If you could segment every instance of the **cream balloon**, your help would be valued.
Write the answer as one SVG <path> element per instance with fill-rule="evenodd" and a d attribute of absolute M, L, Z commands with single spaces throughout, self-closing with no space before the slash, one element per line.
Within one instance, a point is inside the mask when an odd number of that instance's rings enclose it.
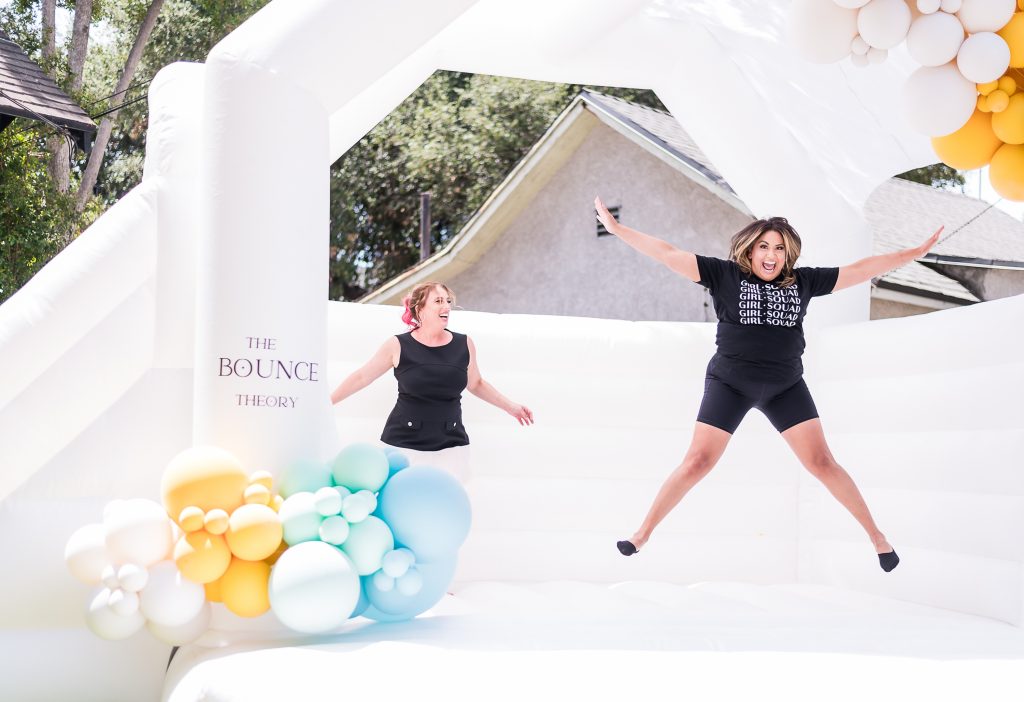
<path fill-rule="evenodd" d="M 975 83 L 985 83 L 999 79 L 1009 66 L 1010 50 L 1005 40 L 997 34 L 990 32 L 979 32 L 968 37 L 961 46 L 957 56 L 957 67 L 964 77 Z"/>
<path fill-rule="evenodd" d="M 940 7 L 943 12 L 953 14 L 957 13 L 960 9 L 962 4 L 961 0 L 941 0 Z"/>
<path fill-rule="evenodd" d="M 996 32 L 1008 23 L 1016 9 L 1016 0 L 962 0 L 957 16 L 969 34 L 974 34 L 980 32 Z"/>
<path fill-rule="evenodd" d="M 86 622 L 90 630 L 99 637 L 110 640 L 126 639 L 141 629 L 146 621 L 143 615 L 138 611 L 125 616 L 117 614 L 108 604 L 112 593 L 107 589 L 103 589 L 94 596 L 89 605 L 86 615 Z"/>
<path fill-rule="evenodd" d="M 149 569 L 149 582 L 141 593 L 140 612 L 149 620 L 163 626 L 174 627 L 183 625 L 196 617 L 205 600 L 205 590 L 203 585 L 191 581 L 182 576 L 173 562 L 167 561 L 156 564 Z"/>
<path fill-rule="evenodd" d="M 850 49 L 852 54 L 865 55 L 871 47 L 858 35 L 852 40 Z"/>
<path fill-rule="evenodd" d="M 941 0 L 917 0 L 916 5 L 918 11 L 925 15 L 937 12 L 940 8 L 941 4 Z"/>
<path fill-rule="evenodd" d="M 939 66 L 948 63 L 956 58 L 965 37 L 963 26 L 955 16 L 942 12 L 918 17 L 912 24 L 906 38 L 907 48 L 912 58 L 922 66 Z"/>
<path fill-rule="evenodd" d="M 857 34 L 857 10 L 840 7 L 832 2 L 817 0 L 794 0 L 789 12 L 787 32 L 789 40 L 806 60 L 817 63 L 831 63 L 844 59 L 850 52 L 850 46 L 853 39 Z"/>
<path fill-rule="evenodd" d="M 840 7 L 850 9 L 858 9 L 867 4 L 871 0 L 832 0 Z"/>
<path fill-rule="evenodd" d="M 66 565 L 74 577 L 88 584 L 99 584 L 106 568 L 111 565 L 105 542 L 105 531 L 102 524 L 90 524 L 80 528 L 73 533 L 66 544 L 64 556 Z"/>
<path fill-rule="evenodd" d="M 171 523 L 163 507 L 154 501 L 143 499 L 121 500 L 116 507 L 105 511 L 104 517 L 105 539 L 109 555 L 115 563 L 133 563 L 145 567 L 167 558 L 172 545 Z"/>
<path fill-rule="evenodd" d="M 911 24 L 912 18 L 911 11 L 902 0 L 872 0 L 860 10 L 857 17 L 857 29 L 862 38 L 871 46 L 880 49 L 890 49 L 900 44 L 906 36 Z"/>
<path fill-rule="evenodd" d="M 870 64 L 879 64 L 885 61 L 888 56 L 888 51 L 884 49 L 879 49 L 872 46 L 867 53 L 866 56 Z"/>
<path fill-rule="evenodd" d="M 921 67 L 914 71 L 904 85 L 903 100 L 905 113 L 909 123 L 917 131 L 928 136 L 936 137 L 952 133 L 964 125 L 973 113 L 977 102 L 976 84 L 964 78 L 954 64 L 950 63 L 939 67 Z"/>
<path fill-rule="evenodd" d="M 180 646 L 195 641 L 208 629 L 211 618 L 211 605 L 205 601 L 195 617 L 181 625 L 171 627 L 158 624 L 152 621 L 146 622 L 146 627 L 153 636 L 167 644 L 174 646 Z"/>

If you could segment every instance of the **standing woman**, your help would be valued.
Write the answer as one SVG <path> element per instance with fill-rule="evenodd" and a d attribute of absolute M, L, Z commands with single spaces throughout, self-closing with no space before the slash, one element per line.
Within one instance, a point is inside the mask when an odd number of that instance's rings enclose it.
<path fill-rule="evenodd" d="M 456 297 L 444 283 L 428 282 L 416 286 L 404 300 L 405 310 L 401 318 L 412 330 L 389 338 L 363 367 L 350 374 L 332 393 L 332 403 L 337 404 L 365 387 L 392 368 L 398 383 L 398 399 L 386 422 L 381 438 L 384 443 L 403 449 L 414 464 L 421 461 L 449 471 L 463 482 L 469 479 L 468 445 L 469 438 L 462 421 L 461 395 L 464 388 L 483 400 L 504 410 L 525 426 L 533 423 L 533 414 L 529 408 L 509 400 L 483 379 L 478 368 L 474 343 L 467 335 L 449 331 L 447 324 Z"/>
<path fill-rule="evenodd" d="M 705 389 L 691 443 L 684 459 L 663 484 L 641 526 L 630 539 L 616 543 L 620 552 L 628 557 L 642 548 L 655 528 L 693 486 L 713 469 L 745 414 L 754 406 L 764 413 L 804 465 L 856 519 L 873 543 L 882 569 L 888 572 L 897 566 L 899 558 L 874 521 L 863 498 L 849 474 L 836 462 L 828 448 L 813 400 L 802 377 L 801 357 L 805 346 L 802 324 L 810 299 L 865 282 L 923 256 L 936 242 L 942 227 L 919 247 L 867 258 L 842 268 L 795 268 L 801 249 L 800 237 L 783 217 L 752 221 L 732 238 L 729 260 L 700 256 L 677 248 L 664 241 L 619 224 L 600 199 L 595 198 L 596 215 L 606 229 L 632 247 L 681 275 L 710 289 L 718 319 L 717 350 L 706 370 Z"/>

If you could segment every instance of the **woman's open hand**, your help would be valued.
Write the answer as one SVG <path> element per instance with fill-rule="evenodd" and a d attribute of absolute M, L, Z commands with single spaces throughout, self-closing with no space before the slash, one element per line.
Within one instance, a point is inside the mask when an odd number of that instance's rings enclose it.
<path fill-rule="evenodd" d="M 913 254 L 912 261 L 923 256 L 936 244 L 940 235 L 944 229 L 944 225 L 938 228 L 923 244 L 910 250 Z"/>
<path fill-rule="evenodd" d="M 597 213 L 597 218 L 609 233 L 615 234 L 618 226 L 618 222 L 599 197 L 595 197 L 594 205 Z"/>
<path fill-rule="evenodd" d="M 505 410 L 511 415 L 517 419 L 521 426 L 528 426 L 534 423 L 534 419 L 532 411 L 526 406 L 513 403 Z"/>

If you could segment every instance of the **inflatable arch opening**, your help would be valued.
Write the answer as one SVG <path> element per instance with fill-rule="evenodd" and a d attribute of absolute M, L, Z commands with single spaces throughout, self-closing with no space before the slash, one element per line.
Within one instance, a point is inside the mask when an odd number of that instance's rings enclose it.
<path fill-rule="evenodd" d="M 25 641 L 67 655 L 65 689 L 95 691 L 95 699 L 152 697 L 163 677 L 167 649 L 153 641 L 98 645 L 81 626 L 81 591 L 67 576 L 58 555 L 66 536 L 115 497 L 156 496 L 161 469 L 174 454 L 191 443 L 223 445 L 252 467 L 280 471 L 294 461 L 325 459 L 347 438 L 368 438 L 391 400 L 394 386 L 381 382 L 334 413 L 328 389 L 397 327 L 395 309 L 327 302 L 328 166 L 438 68 L 544 80 L 653 88 L 754 212 L 784 213 L 804 234 L 807 264 L 822 265 L 853 261 L 871 249 L 861 204 L 882 178 L 933 161 L 926 140 L 906 128 L 893 104 L 911 65 L 896 56 L 869 76 L 839 67 L 806 65 L 785 46 L 784 2 L 639 0 L 625 2 L 457 0 L 349 3 L 275 0 L 218 45 L 203 65 L 174 65 L 162 70 L 150 88 L 150 128 L 143 181 L 0 309 L 0 447 L 0 524 L 20 537 L 8 561 L 2 644 L 13 690 L 32 690 L 45 675 Z M 531 399 L 542 420 L 528 440 L 510 440 L 501 416 L 474 402 L 475 524 L 456 575 L 460 582 L 528 583 L 574 579 L 599 584 L 634 579 L 679 583 L 714 581 L 835 587 L 1022 625 L 1024 484 L 1016 468 L 1024 441 L 1022 330 L 1023 299 L 1013 298 L 916 318 L 867 323 L 867 292 L 861 288 L 822 300 L 813 311 L 806 367 L 836 455 L 857 477 L 874 510 L 916 566 L 887 580 L 864 564 L 865 546 L 857 526 L 797 464 L 765 423 L 749 418 L 721 464 L 627 574 L 610 545 L 643 509 L 666 470 L 677 462 L 696 411 L 703 366 L 713 347 L 713 328 L 704 324 L 643 323 L 465 313 L 459 324 L 477 340 L 495 382 Z M 224 363 L 270 353 L 302 370 L 291 377 L 258 381 L 224 371 Z M 289 398 L 277 411 L 254 412 L 247 396 Z M 1020 656 L 1024 646 L 1011 637 L 998 655 Z M 607 406 L 630 408 L 609 418 Z"/>

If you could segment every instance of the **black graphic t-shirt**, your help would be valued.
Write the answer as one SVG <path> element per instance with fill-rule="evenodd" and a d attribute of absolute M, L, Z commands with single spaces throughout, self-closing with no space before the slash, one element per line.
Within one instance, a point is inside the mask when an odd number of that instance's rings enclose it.
<path fill-rule="evenodd" d="M 718 356 L 732 368 L 753 367 L 764 370 L 772 380 L 798 379 L 803 371 L 801 359 L 805 346 L 802 324 L 811 298 L 832 293 L 838 278 L 839 268 L 799 267 L 795 269 L 796 282 L 788 287 L 781 287 L 772 282 L 766 282 L 753 275 L 745 276 L 736 262 L 696 255 L 701 284 L 710 290 L 718 319 L 717 336 Z"/>

